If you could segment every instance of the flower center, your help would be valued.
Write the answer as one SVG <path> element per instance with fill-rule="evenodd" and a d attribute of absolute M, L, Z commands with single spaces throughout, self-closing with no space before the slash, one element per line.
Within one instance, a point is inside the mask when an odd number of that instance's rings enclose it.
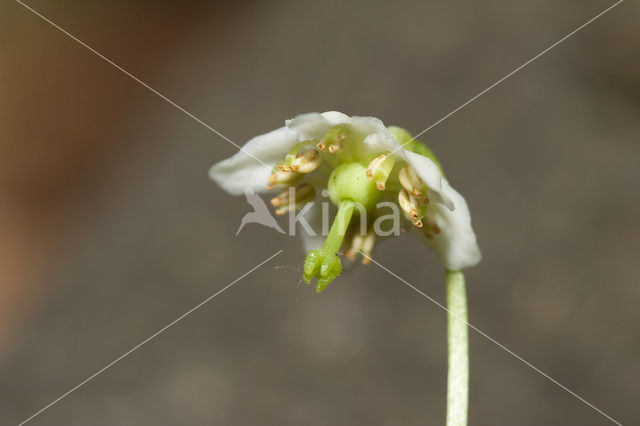
<path fill-rule="evenodd" d="M 363 141 L 364 136 L 348 125 L 337 125 L 331 127 L 320 141 L 312 139 L 302 141 L 292 147 L 282 162 L 275 167 L 268 184 L 269 190 L 278 187 L 288 188 L 270 201 L 279 215 L 301 208 L 315 198 L 318 182 L 316 178 L 303 178 L 317 170 L 333 169 L 326 184 L 330 199 L 339 209 L 322 247 L 309 252 L 305 260 L 303 278 L 307 284 L 313 279 L 317 277 L 316 290 L 320 292 L 343 271 L 338 253 L 346 236 L 352 217 L 369 227 L 366 213 L 372 213 L 383 193 L 396 195 L 398 204 L 404 215 L 416 228 L 420 228 L 427 238 L 431 239 L 441 231 L 428 215 L 428 188 L 409 164 L 393 156 L 389 151 L 374 153 L 366 151 Z M 406 149 L 432 159 L 439 166 L 437 160 L 428 148 L 417 141 L 405 130 L 397 127 L 389 127 L 389 133 Z M 367 254 L 362 263 L 367 263 L 376 238 L 370 228 L 365 235 L 355 235 L 346 256 L 351 259 L 359 252 Z"/>
<path fill-rule="evenodd" d="M 348 163 L 340 165 L 334 169 L 330 176 L 328 183 L 329 196 L 332 202 L 338 207 L 342 202 L 349 200 L 362 205 L 366 211 L 371 211 L 375 206 L 381 195 L 381 191 L 376 187 L 376 183 L 372 180 L 368 179 L 365 172 L 366 168 L 359 163 Z"/>

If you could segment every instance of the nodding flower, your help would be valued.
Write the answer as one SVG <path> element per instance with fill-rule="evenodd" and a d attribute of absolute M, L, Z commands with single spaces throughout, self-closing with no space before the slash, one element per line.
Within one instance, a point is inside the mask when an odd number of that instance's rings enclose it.
<path fill-rule="evenodd" d="M 214 165 L 210 170 L 210 177 L 230 194 L 241 195 L 248 187 L 256 192 L 279 191 L 271 201 L 277 215 L 300 209 L 313 202 L 312 209 L 320 209 L 320 203 L 313 203 L 324 190 L 338 210 L 331 227 L 323 242 L 321 234 L 303 236 L 308 252 L 304 264 L 303 278 L 307 284 L 317 277 L 316 290 L 320 292 L 343 271 L 339 253 L 352 260 L 359 254 L 363 254 L 363 263 L 368 263 L 377 238 L 370 225 L 376 216 L 372 214 L 365 218 L 362 212 L 371 212 L 378 201 L 389 200 L 397 204 L 410 225 L 436 253 L 446 270 L 456 271 L 475 265 L 480 261 L 481 255 L 471 223 L 470 213 L 464 198 L 450 186 L 438 161 L 430 149 L 399 127 L 387 127 L 378 118 L 351 116 L 333 112 L 303 114 L 286 121 L 285 126 L 253 138 L 235 155 Z M 354 232 L 356 221 L 365 234 Z"/>

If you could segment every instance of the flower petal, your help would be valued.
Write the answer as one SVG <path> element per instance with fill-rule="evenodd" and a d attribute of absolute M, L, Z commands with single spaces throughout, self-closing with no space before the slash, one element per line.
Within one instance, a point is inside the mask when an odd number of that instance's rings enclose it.
<path fill-rule="evenodd" d="M 335 111 L 320 113 L 309 113 L 301 114 L 293 118 L 286 121 L 286 126 L 293 131 L 300 135 L 300 140 L 304 140 L 313 139 L 320 140 L 324 138 L 329 128 L 336 125 L 350 122 L 351 118 L 345 114 Z"/>
<path fill-rule="evenodd" d="M 348 121 L 352 118 L 347 115 L 343 113 L 336 111 L 328 111 L 321 114 L 324 119 L 332 126 L 335 125 L 350 122 Z"/>
<path fill-rule="evenodd" d="M 320 140 L 324 138 L 330 127 L 342 124 L 346 124 L 363 138 L 365 147 L 371 154 L 383 151 L 393 151 L 400 148 L 400 144 L 391 136 L 384 124 L 380 119 L 373 117 L 349 116 L 337 111 L 330 111 L 322 113 L 309 113 L 299 115 L 292 119 L 286 121 L 287 127 L 301 135 L 301 139 L 315 139 Z"/>
<path fill-rule="evenodd" d="M 241 150 L 231 157 L 219 162 L 212 166 L 209 172 L 210 178 L 231 195 L 243 195 L 245 188 L 250 188 L 256 192 L 264 192 L 273 167 L 284 158 L 286 154 L 298 141 L 298 134 L 285 127 L 283 127 L 253 138 L 243 146 Z"/>
<path fill-rule="evenodd" d="M 442 177 L 442 187 L 455 206 L 455 210 L 450 210 L 444 204 L 435 203 L 429 204 L 428 216 L 440 229 L 440 233 L 433 234 L 433 238 L 425 238 L 426 243 L 436 251 L 442 263 L 446 269 L 454 271 L 473 266 L 481 261 L 481 253 L 477 243 L 476 237 L 471 225 L 471 216 L 465 200 L 460 194 L 451 187 L 446 179 Z M 422 236 L 424 232 L 418 231 Z"/>
<path fill-rule="evenodd" d="M 367 117 L 353 116 L 349 123 L 355 130 L 364 136 L 364 144 L 367 150 L 371 153 L 379 153 L 385 151 L 393 152 L 401 149 L 400 145 L 389 132 L 384 124 L 380 119 L 373 117 Z"/>
<path fill-rule="evenodd" d="M 304 113 L 306 114 L 301 114 L 291 119 L 285 121 L 287 128 L 303 136 L 303 138 L 320 140 L 325 134 L 330 125 L 324 117 L 319 113 Z"/>

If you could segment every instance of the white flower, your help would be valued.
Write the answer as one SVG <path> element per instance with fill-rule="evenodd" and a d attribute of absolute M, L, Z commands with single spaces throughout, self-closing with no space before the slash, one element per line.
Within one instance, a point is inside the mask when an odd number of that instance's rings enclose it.
<path fill-rule="evenodd" d="M 373 117 L 350 117 L 339 112 L 303 114 L 287 121 L 285 126 L 252 139 L 235 155 L 214 165 L 210 171 L 211 178 L 225 190 L 234 195 L 242 195 L 247 187 L 258 192 L 293 186 L 305 189 L 302 196 L 292 198 L 284 193 L 272 200 L 280 213 L 300 208 L 314 199 L 308 188 L 313 188 L 316 195 L 322 188 L 328 188 L 333 202 L 340 207 L 347 201 L 363 203 L 368 210 L 377 200 L 390 199 L 398 203 L 407 218 L 435 251 L 446 269 L 455 271 L 478 264 L 481 256 L 471 224 L 470 214 L 464 198 L 449 185 L 431 151 L 405 131 L 396 127 L 386 127 L 381 120 Z M 340 273 L 341 267 L 335 265 L 335 259 L 323 271 L 334 266 L 333 273 L 323 274 L 319 265 L 328 262 L 326 258 L 314 267 L 311 252 L 305 265 L 306 278 L 317 276 L 323 283 L 322 288 Z M 352 258 L 355 250 L 369 256 L 375 236 L 355 235 L 347 255 Z M 308 216 L 313 225 L 318 226 L 320 203 L 315 203 Z M 307 237 L 305 241 L 307 248 L 317 248 L 321 245 L 320 237 Z M 348 224 L 354 210 L 345 207 L 345 218 Z M 335 243 L 329 244 L 328 237 L 324 245 L 336 251 Z M 340 244 L 346 231 L 346 225 L 339 239 Z"/>

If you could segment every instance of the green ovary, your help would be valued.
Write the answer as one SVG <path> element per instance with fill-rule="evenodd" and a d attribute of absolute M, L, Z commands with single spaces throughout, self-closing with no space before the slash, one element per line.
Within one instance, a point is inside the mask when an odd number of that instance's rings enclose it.
<path fill-rule="evenodd" d="M 338 206 L 345 200 L 349 200 L 361 204 L 368 211 L 374 208 L 379 198 L 381 193 L 376 187 L 375 182 L 367 178 L 366 173 L 366 168 L 359 163 L 347 163 L 339 166 L 333 171 L 329 179 L 328 186 L 329 196 L 333 203 Z"/>

